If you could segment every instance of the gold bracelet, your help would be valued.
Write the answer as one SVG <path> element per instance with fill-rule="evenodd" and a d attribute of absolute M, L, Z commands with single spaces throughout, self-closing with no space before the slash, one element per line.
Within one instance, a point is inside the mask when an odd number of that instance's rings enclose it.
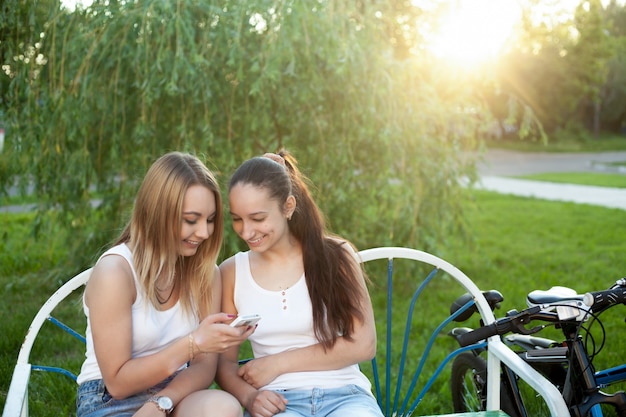
<path fill-rule="evenodd" d="M 190 363 L 194 358 L 195 356 L 194 349 L 194 339 L 192 331 L 188 336 L 189 346 L 189 359 Z"/>

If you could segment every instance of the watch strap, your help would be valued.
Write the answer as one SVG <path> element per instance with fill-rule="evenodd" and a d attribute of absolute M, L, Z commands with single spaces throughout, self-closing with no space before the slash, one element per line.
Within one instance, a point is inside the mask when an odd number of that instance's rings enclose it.
<path fill-rule="evenodd" d="M 152 402 L 156 404 L 157 408 L 161 411 L 165 412 L 166 416 L 169 416 L 170 414 L 173 410 L 173 406 L 172 406 L 168 408 L 163 408 L 161 405 L 159 400 L 162 398 L 167 398 L 168 401 L 169 399 L 170 404 L 172 403 L 171 399 L 168 397 L 156 395 L 154 395 L 147 400 L 147 402 Z"/>

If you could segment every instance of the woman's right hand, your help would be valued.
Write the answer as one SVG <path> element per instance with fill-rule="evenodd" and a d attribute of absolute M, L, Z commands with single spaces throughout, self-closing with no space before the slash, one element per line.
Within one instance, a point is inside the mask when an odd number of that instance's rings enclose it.
<path fill-rule="evenodd" d="M 210 315 L 203 319 L 197 329 L 192 332 L 194 346 L 194 350 L 198 350 L 202 353 L 221 353 L 234 346 L 238 346 L 250 336 L 254 331 L 256 327 L 251 326 L 247 328 L 243 327 L 232 327 L 225 323 L 232 321 L 234 316 L 224 313 L 219 313 Z"/>
<path fill-rule="evenodd" d="M 253 398 L 249 400 L 246 409 L 252 417 L 271 417 L 286 410 L 287 400 L 281 395 L 273 391 L 265 390 L 257 391 Z"/>

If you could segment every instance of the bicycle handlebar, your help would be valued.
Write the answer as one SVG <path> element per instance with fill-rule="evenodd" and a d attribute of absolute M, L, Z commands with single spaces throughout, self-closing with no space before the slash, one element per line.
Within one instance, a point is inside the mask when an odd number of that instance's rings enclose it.
<path fill-rule="evenodd" d="M 523 326 L 533 320 L 540 320 L 546 322 L 559 322 L 558 314 L 544 310 L 539 306 L 534 306 L 519 312 L 512 312 L 506 317 L 497 320 L 489 325 L 483 326 L 469 332 L 456 336 L 460 346 L 464 347 L 476 343 L 489 337 L 498 335 L 502 336 L 510 332 L 521 334 L 530 334 L 535 333 L 544 328 L 545 324 L 528 329 Z M 599 313 L 605 309 L 617 304 L 626 304 L 626 282 L 617 283 L 615 286 L 608 290 L 586 293 L 583 298 L 584 304 L 591 308 L 594 313 Z"/>
<path fill-rule="evenodd" d="M 523 334 L 531 334 L 540 330 L 545 326 L 540 326 L 530 329 L 526 329 L 523 325 L 538 317 L 545 321 L 554 321 L 557 316 L 553 313 L 542 312 L 540 306 L 534 306 L 516 314 L 499 319 L 489 325 L 483 326 L 469 332 L 459 335 L 457 339 L 461 347 L 467 346 L 496 335 L 503 335 L 512 332 Z"/>
<path fill-rule="evenodd" d="M 501 325 L 507 326 L 507 323 L 500 323 L 497 321 L 487 326 L 480 327 L 467 333 L 461 334 L 457 336 L 458 343 L 462 347 L 468 346 L 495 335 L 506 333 L 511 330 L 500 330 L 498 326 Z"/>
<path fill-rule="evenodd" d="M 591 307 L 593 312 L 596 313 L 601 311 L 615 304 L 626 303 L 626 287 L 616 287 L 608 290 L 586 293 L 583 298 L 583 302 L 588 306 Z"/>

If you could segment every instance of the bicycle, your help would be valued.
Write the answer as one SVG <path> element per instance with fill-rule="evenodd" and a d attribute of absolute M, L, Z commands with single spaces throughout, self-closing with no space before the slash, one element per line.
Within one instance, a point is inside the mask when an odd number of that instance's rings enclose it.
<path fill-rule="evenodd" d="M 527 295 L 528 308 L 521 311 L 511 310 L 502 318 L 476 329 L 466 328 L 455 328 L 449 334 L 458 341 L 460 347 L 474 347 L 458 355 L 452 363 L 451 388 L 455 412 L 480 411 L 485 410 L 486 398 L 487 364 L 480 354 L 486 350 L 486 339 L 492 336 L 500 336 L 505 344 L 515 349 L 523 360 L 543 375 L 559 389 L 573 417 L 603 417 L 600 404 L 607 404 L 616 410 L 618 417 L 626 417 L 626 394 L 622 390 L 609 395 L 601 390 L 617 382 L 626 381 L 626 364 L 595 372 L 592 362 L 604 344 L 604 328 L 599 319 L 600 314 L 618 304 L 626 304 L 626 278 L 622 278 L 607 290 L 588 293 L 581 295 L 566 287 L 554 287 L 547 291 L 536 290 Z M 529 413 L 522 397 L 516 376 L 505 365 L 501 365 L 501 407 L 510 417 L 528 417 Z M 451 315 L 465 307 L 454 320 L 458 322 L 467 320 L 476 310 L 465 294 L 452 304 Z M 561 342 L 532 335 L 551 325 L 561 330 L 564 338 Z M 601 326 L 603 339 L 598 350 L 589 329 L 596 322 Z M 484 293 L 494 310 L 504 298 L 497 290 Z M 530 328 L 532 321 L 543 322 Z"/>

